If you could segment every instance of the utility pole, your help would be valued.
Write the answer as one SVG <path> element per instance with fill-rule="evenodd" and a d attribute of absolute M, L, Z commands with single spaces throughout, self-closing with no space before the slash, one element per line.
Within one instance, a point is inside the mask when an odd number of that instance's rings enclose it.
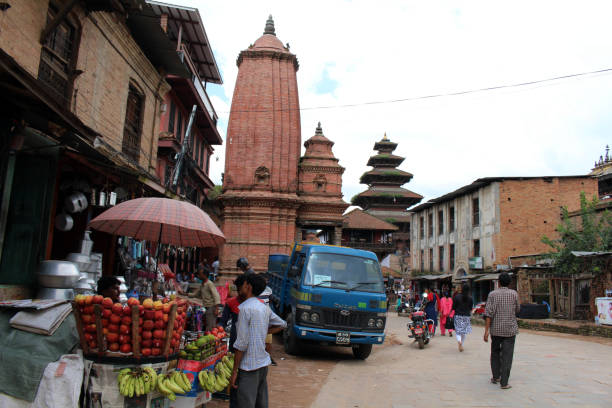
<path fill-rule="evenodd" d="M 180 175 L 185 157 L 189 148 L 189 141 L 191 130 L 195 116 L 197 107 L 194 103 L 190 116 L 183 140 L 181 151 L 178 155 L 174 171 L 174 176 L 172 184 L 173 187 L 176 188 Z"/>

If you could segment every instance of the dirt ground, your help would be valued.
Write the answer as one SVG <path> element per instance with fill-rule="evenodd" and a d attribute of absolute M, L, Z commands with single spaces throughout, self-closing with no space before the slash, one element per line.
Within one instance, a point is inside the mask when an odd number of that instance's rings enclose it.
<path fill-rule="evenodd" d="M 277 366 L 270 366 L 268 378 L 269 396 L 269 408 L 294 408 L 308 407 L 313 403 L 331 371 L 339 361 L 353 359 L 351 348 L 333 347 L 323 347 L 315 346 L 307 347 L 302 355 L 296 357 L 285 353 L 279 336 L 274 336 L 274 342 L 272 350 L 272 357 L 277 362 Z M 205 408 L 224 408 L 230 406 L 228 401 L 213 400 L 207 404 Z"/>

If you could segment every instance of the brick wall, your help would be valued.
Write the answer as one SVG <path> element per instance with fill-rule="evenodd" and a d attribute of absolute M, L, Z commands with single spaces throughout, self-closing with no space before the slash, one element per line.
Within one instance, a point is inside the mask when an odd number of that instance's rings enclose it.
<path fill-rule="evenodd" d="M 580 208 L 580 192 L 584 191 L 588 195 L 597 194 L 597 181 L 591 178 L 583 177 L 575 178 L 543 178 L 520 180 L 505 180 L 500 183 L 499 192 L 500 214 L 500 232 L 496 250 L 496 263 L 506 264 L 509 256 L 541 253 L 549 251 L 549 247 L 541 242 L 541 238 L 545 235 L 551 238 L 556 237 L 555 227 L 560 223 L 560 206 L 567 206 L 570 211 Z"/>

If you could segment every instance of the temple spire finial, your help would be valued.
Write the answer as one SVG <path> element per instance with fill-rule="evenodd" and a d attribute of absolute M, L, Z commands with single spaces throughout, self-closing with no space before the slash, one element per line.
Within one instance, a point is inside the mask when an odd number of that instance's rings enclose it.
<path fill-rule="evenodd" d="M 321 125 L 321 123 L 319 120 L 315 133 L 317 135 L 322 135 L 323 133 Z"/>
<path fill-rule="evenodd" d="M 389 140 L 386 134 L 386 133 L 385 131 L 383 139 L 384 141 L 388 141 Z"/>
<path fill-rule="evenodd" d="M 275 35 L 275 30 L 274 21 L 271 14 L 270 14 L 267 21 L 266 22 L 264 33 L 265 34 Z"/>

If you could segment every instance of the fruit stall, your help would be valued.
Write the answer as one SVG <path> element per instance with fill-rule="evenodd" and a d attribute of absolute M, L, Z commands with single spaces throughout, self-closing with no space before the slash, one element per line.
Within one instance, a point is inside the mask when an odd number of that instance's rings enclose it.
<path fill-rule="evenodd" d="M 141 302 L 135 298 L 128 299 L 127 304 L 113 303 L 111 299 L 97 295 L 93 296 L 78 295 L 72 304 L 80 343 L 85 360 L 85 379 L 84 384 L 85 396 L 91 406 L 114 407 L 153 407 L 176 408 L 201 406 L 211 399 L 211 393 L 227 390 L 233 364 L 233 356 L 227 354 L 226 332 L 220 326 L 209 333 L 185 332 L 187 314 L 193 306 L 185 299 L 165 299 L 157 301 L 147 298 Z"/>

